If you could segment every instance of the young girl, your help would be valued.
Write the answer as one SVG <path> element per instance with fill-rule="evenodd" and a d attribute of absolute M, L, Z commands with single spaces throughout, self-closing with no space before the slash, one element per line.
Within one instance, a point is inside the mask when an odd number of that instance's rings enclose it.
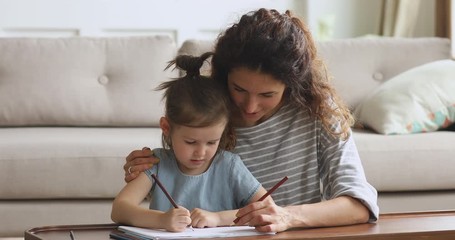
<path fill-rule="evenodd" d="M 168 68 L 174 64 L 180 69 L 186 71 L 186 76 L 175 80 L 163 83 L 157 88 L 165 91 L 164 96 L 166 109 L 165 116 L 160 119 L 160 126 L 162 130 L 162 139 L 164 148 L 153 150 L 154 155 L 160 159 L 160 163 L 142 173 L 134 180 L 129 182 L 117 196 L 113 203 L 111 217 L 114 222 L 140 227 L 153 228 L 163 228 L 169 231 L 182 231 L 189 225 L 196 227 L 211 227 L 229 225 L 234 221 L 237 209 L 259 199 L 266 191 L 247 169 L 238 155 L 222 150 L 228 150 L 234 146 L 234 138 L 227 126 L 230 119 L 227 94 L 223 88 L 210 78 L 199 75 L 199 70 L 203 63 L 211 54 L 207 53 L 199 57 L 181 56 L 170 62 Z M 152 174 L 157 176 L 179 207 L 175 209 L 161 189 L 157 187 L 153 179 Z M 149 192 L 151 196 L 150 209 L 141 208 L 140 204 Z M 271 197 L 266 200 L 271 201 Z"/>

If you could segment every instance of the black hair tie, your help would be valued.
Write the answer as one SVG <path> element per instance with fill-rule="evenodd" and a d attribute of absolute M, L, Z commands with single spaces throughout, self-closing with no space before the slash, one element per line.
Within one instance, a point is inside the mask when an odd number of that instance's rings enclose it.
<path fill-rule="evenodd" d="M 188 70 L 186 75 L 189 77 L 195 77 L 200 75 L 200 73 L 199 69 L 196 69 L 192 70 Z"/>

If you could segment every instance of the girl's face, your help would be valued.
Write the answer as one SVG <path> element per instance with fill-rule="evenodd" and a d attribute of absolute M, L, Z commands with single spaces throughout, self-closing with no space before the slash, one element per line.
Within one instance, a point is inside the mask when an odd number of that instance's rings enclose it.
<path fill-rule="evenodd" d="M 206 171 L 210 165 L 217 151 L 221 137 L 226 125 L 225 120 L 212 126 L 195 128 L 196 127 L 188 127 L 179 125 L 171 126 L 174 128 L 170 131 L 168 120 L 163 117 L 161 123 L 166 120 L 167 130 L 161 124 L 161 126 L 165 135 L 170 134 L 170 138 L 172 142 L 172 148 L 176 157 L 179 168 L 183 173 L 190 175 L 197 175 Z"/>
<path fill-rule="evenodd" d="M 270 75 L 251 70 L 247 68 L 241 67 L 232 70 L 228 76 L 228 87 L 231 97 L 238 109 L 238 115 L 234 122 L 235 122 L 241 126 L 254 126 L 264 121 L 270 117 L 279 109 L 286 86 L 282 82 Z"/>

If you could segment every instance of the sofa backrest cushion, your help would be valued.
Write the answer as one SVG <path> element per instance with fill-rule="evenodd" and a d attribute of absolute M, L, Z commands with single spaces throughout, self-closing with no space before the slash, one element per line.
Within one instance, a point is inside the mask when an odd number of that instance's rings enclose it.
<path fill-rule="evenodd" d="M 177 75 L 176 71 L 163 71 L 167 63 L 175 57 L 177 49 L 173 40 L 166 36 L 151 36 L 153 37 L 65 38 L 0 38 L 0 126 L 158 126 L 159 118 L 162 114 L 163 105 L 161 99 L 162 94 L 153 90 L 159 83 Z"/>
<path fill-rule="evenodd" d="M 398 74 L 419 65 L 437 60 L 446 59 L 450 58 L 450 40 L 441 38 L 366 38 L 346 39 L 318 42 L 318 51 L 321 57 L 325 62 L 332 77 L 332 82 L 342 98 L 352 109 L 356 106 L 371 92 L 381 84 Z M 207 51 L 213 51 L 213 43 L 210 41 L 201 41 L 189 40 L 183 44 L 179 52 L 187 54 L 197 55 Z"/>
<path fill-rule="evenodd" d="M 450 42 L 448 39 L 436 38 L 363 38 L 336 40 L 328 42 L 320 42 L 318 49 L 332 76 L 332 82 L 344 101 L 353 109 L 360 103 L 373 91 L 380 85 L 395 76 L 414 67 L 437 60 L 448 59 L 451 57 Z"/>

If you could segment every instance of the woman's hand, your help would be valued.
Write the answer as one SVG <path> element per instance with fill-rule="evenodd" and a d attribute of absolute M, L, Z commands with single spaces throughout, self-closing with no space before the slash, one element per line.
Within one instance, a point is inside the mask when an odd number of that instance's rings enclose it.
<path fill-rule="evenodd" d="M 287 209 L 276 205 L 273 200 L 269 201 L 265 200 L 264 201 L 254 202 L 238 210 L 236 216 L 240 218 L 236 225 L 244 225 L 255 226 L 257 231 L 262 232 L 281 232 L 286 230 L 290 228 L 292 216 L 291 212 Z"/>
<path fill-rule="evenodd" d="M 167 212 L 165 213 L 163 221 L 166 230 L 168 231 L 175 232 L 179 232 L 184 231 L 191 223 L 190 212 L 185 208 L 180 206 L 177 208 L 172 208 Z"/>
<path fill-rule="evenodd" d="M 365 223 L 369 220 L 369 210 L 357 199 L 347 196 L 341 196 L 328 200 L 310 204 L 295 205 L 284 207 L 279 207 L 272 201 L 263 201 L 251 203 L 238 211 L 236 215 L 240 218 L 236 225 L 246 225 L 255 226 L 258 231 L 263 232 L 281 232 L 291 228 L 308 228 L 321 227 L 338 226 Z"/>
<path fill-rule="evenodd" d="M 153 151 L 147 147 L 145 147 L 141 150 L 135 150 L 130 153 L 126 158 L 126 162 L 123 167 L 125 172 L 125 179 L 124 177 L 125 182 L 129 182 L 137 177 L 142 172 L 150 168 L 155 164 L 159 163 L 159 159 L 153 155 Z"/>

